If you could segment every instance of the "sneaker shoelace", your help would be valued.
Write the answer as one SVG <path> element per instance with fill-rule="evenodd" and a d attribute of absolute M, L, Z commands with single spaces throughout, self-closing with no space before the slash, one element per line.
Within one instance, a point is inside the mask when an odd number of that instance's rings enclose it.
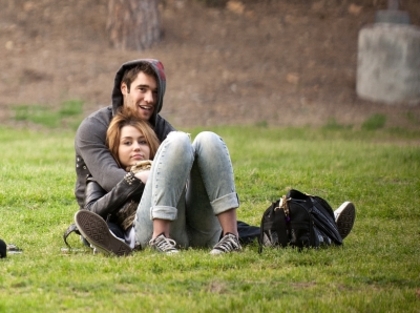
<path fill-rule="evenodd" d="M 238 241 L 235 235 L 229 233 L 225 235 L 214 248 L 223 252 L 228 252 L 236 250 L 238 250 L 240 246 L 239 245 Z"/>
<path fill-rule="evenodd" d="M 172 239 L 168 238 L 163 235 L 160 235 L 153 240 L 151 245 L 155 247 L 157 250 L 168 253 L 173 253 L 178 252 L 178 251 L 175 246 L 176 246 L 176 241 Z"/>

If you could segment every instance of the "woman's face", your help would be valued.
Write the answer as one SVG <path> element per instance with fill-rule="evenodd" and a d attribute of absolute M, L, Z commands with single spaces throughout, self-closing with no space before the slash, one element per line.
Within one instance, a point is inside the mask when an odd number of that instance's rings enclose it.
<path fill-rule="evenodd" d="M 146 139 L 140 131 L 136 128 L 132 126 L 127 125 L 121 129 L 121 133 L 120 142 L 118 150 L 118 157 L 121 164 L 123 168 L 131 166 L 142 160 L 149 160 L 150 156 L 150 148 Z"/>

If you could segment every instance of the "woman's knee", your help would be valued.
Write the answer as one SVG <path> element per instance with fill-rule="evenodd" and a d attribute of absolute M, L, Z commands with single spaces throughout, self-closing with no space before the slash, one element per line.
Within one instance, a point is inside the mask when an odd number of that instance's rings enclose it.
<path fill-rule="evenodd" d="M 171 153 L 173 153 L 180 156 L 187 156 L 191 155 L 192 157 L 192 149 L 191 140 L 189 134 L 179 131 L 173 131 L 168 134 L 168 135 L 166 139 L 164 140 L 163 144 L 168 147 L 170 147 Z M 184 155 L 189 152 L 187 151 L 190 151 L 189 155 Z"/>
<path fill-rule="evenodd" d="M 165 140 L 163 141 L 175 141 L 186 142 L 190 142 L 190 136 L 189 134 L 182 131 L 171 131 L 167 136 Z"/>
<path fill-rule="evenodd" d="M 193 145 L 195 152 L 199 154 L 203 153 L 208 154 L 216 153 L 217 154 L 227 149 L 227 148 L 223 140 L 220 136 L 213 132 L 209 131 L 203 131 L 196 136 L 194 140 Z"/>
<path fill-rule="evenodd" d="M 195 137 L 194 142 L 197 143 L 208 143 L 220 141 L 221 139 L 216 133 L 209 131 L 205 131 L 201 132 Z"/>

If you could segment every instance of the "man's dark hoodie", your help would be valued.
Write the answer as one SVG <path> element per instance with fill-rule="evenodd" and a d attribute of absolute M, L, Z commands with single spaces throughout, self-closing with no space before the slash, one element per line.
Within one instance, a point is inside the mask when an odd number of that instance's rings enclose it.
<path fill-rule="evenodd" d="M 169 133 L 175 129 L 163 118 L 158 114 L 161 110 L 163 105 L 163 101 L 166 85 L 166 79 L 163 65 L 159 60 L 145 59 L 127 62 L 123 64 L 116 74 L 112 94 L 112 104 L 93 113 L 83 120 L 77 131 L 75 141 L 77 183 L 76 181 L 75 193 L 79 206 L 83 209 L 86 183 L 86 177 L 91 176 L 104 190 L 109 191 L 120 181 L 124 178 L 125 170 L 120 168 L 112 156 L 106 144 L 106 133 L 112 118 L 119 107 L 123 106 L 124 99 L 120 88 L 122 79 L 125 72 L 129 69 L 141 63 L 146 62 L 152 65 L 158 78 L 158 97 L 153 116 L 149 120 L 159 140 L 163 141 Z"/>

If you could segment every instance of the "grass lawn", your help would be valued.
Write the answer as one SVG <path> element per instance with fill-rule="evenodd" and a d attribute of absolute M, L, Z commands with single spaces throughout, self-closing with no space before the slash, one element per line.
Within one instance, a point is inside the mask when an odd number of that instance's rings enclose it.
<path fill-rule="evenodd" d="M 211 128 L 222 136 L 230 149 L 241 206 L 238 211 L 239 219 L 257 226 L 264 210 L 291 187 L 323 197 L 335 208 L 348 199 L 355 203 L 358 215 L 352 233 L 346 238 L 342 247 L 316 250 L 266 249 L 259 255 L 257 243 L 246 246 L 243 252 L 219 257 L 211 257 L 208 250 L 188 250 L 176 255 L 166 256 L 147 250 L 122 258 L 94 255 L 82 246 L 77 236 L 72 235 L 70 241 L 80 252 L 62 253 L 63 243 L 62 234 L 71 222 L 77 207 L 73 192 L 75 178 L 73 144 L 74 130 L 21 130 L 0 127 L 1 156 L 0 187 L 0 238 L 23 249 L 23 253 L 11 255 L 0 261 L 0 312 L 280 312 L 420 312 L 420 133 L 415 131 L 380 128 L 363 128 L 359 130 L 332 124 L 322 128 L 270 128 L 262 126 Z M 188 129 L 193 135 L 203 129 Z"/>

